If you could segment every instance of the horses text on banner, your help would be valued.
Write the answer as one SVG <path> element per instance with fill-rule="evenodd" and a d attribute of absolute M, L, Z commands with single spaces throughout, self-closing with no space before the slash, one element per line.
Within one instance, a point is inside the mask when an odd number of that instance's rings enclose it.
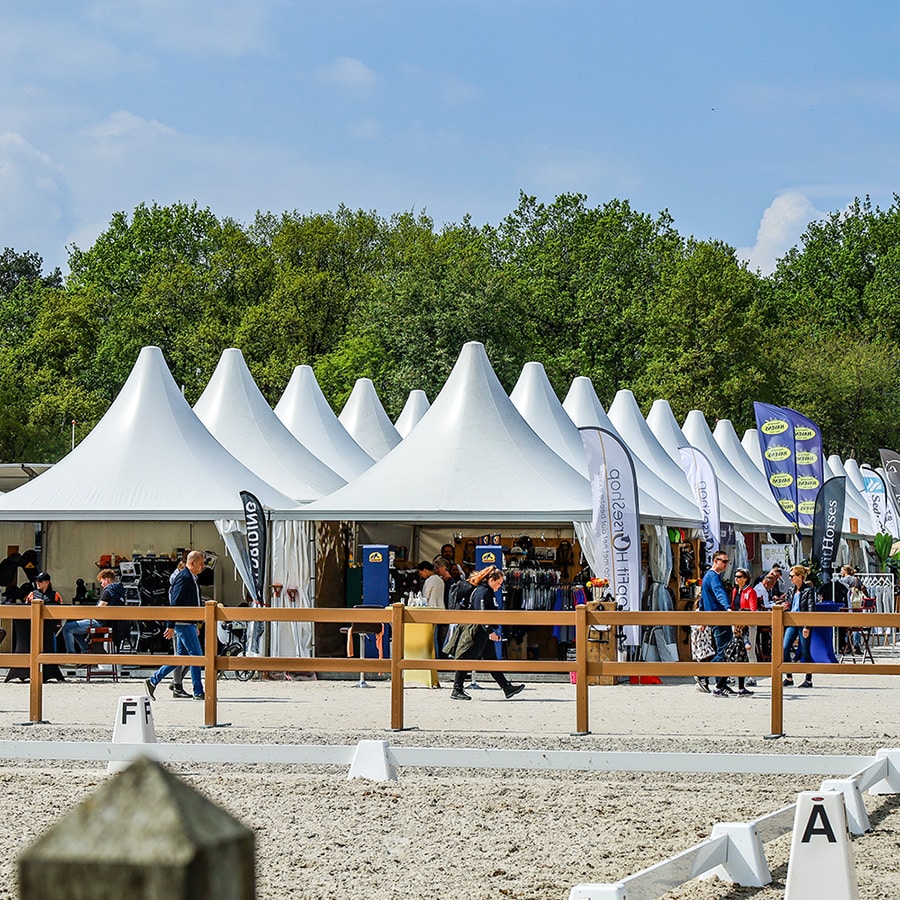
<path fill-rule="evenodd" d="M 833 571 L 835 558 L 841 539 L 846 493 L 846 476 L 836 476 L 827 480 L 818 492 L 813 520 L 812 543 L 812 558 L 822 574 L 830 576 Z"/>
<path fill-rule="evenodd" d="M 691 447 L 680 447 L 679 451 L 681 459 L 681 467 L 684 471 L 701 514 L 707 566 L 711 566 L 713 556 L 720 546 L 720 512 L 717 479 L 709 459 L 702 452 Z"/>
<path fill-rule="evenodd" d="M 787 520 L 797 529 L 798 525 L 797 469 L 795 449 L 794 427 L 783 408 L 769 404 L 754 402 L 754 409 L 766 477 L 774 497 Z"/>
<path fill-rule="evenodd" d="M 619 607 L 640 612 L 641 580 L 641 556 L 637 481 L 632 460 L 627 448 L 615 435 L 601 428 L 580 428 L 587 461 L 587 469 L 592 491 L 592 517 L 590 533 L 596 567 L 595 576 L 609 578 L 611 592 Z M 625 626 L 626 644 L 637 645 L 640 639 L 639 626 Z"/>

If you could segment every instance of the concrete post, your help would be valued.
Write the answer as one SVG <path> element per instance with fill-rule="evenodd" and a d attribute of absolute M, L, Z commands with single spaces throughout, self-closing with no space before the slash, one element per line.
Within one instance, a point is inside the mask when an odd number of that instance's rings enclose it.
<path fill-rule="evenodd" d="M 147 900 L 194 900 L 207 897 L 219 900 L 253 900 L 255 896 L 255 856 L 253 832 L 153 760 L 139 759 L 124 772 L 110 779 L 68 813 L 20 855 L 18 862 L 20 900 Z"/>

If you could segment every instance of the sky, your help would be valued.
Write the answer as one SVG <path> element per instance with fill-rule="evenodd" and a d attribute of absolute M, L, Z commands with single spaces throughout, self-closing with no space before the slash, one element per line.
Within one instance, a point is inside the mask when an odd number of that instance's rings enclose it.
<path fill-rule="evenodd" d="M 257 211 L 327 212 L 345 206 L 379 213 L 424 212 L 439 226 L 470 216 L 475 225 L 496 224 L 517 207 L 520 190 L 550 204 L 560 193 L 581 192 L 592 207 L 619 198 L 651 217 L 667 209 L 681 235 L 725 241 L 754 269 L 769 274 L 780 256 L 800 241 L 807 224 L 867 195 L 884 209 L 900 186 L 900 6 L 887 0 L 755 0 L 452 0 L 42 0 L 0 0 L 0 246 L 40 253 L 47 269 L 66 266 L 70 247 L 88 248 L 119 210 L 130 213 L 139 203 L 195 202 L 216 214 L 250 224 Z"/>

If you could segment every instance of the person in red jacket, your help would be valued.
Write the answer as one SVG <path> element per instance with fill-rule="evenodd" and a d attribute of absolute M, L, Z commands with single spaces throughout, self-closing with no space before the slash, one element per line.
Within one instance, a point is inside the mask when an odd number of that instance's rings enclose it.
<path fill-rule="evenodd" d="M 755 612 L 759 610 L 759 595 L 751 584 L 751 577 L 749 571 L 743 568 L 736 568 L 733 577 L 735 584 L 732 593 L 732 608 L 746 611 Z M 744 626 L 744 636 L 749 662 L 757 662 L 756 645 L 758 626 L 754 625 Z M 755 685 L 755 680 L 747 677 L 746 684 L 751 687 Z"/>

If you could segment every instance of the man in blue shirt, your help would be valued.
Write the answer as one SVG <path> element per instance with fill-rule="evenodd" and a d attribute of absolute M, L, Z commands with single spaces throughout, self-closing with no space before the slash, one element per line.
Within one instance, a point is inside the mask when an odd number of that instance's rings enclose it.
<path fill-rule="evenodd" d="M 731 605 L 721 577 L 729 562 L 728 555 L 718 550 L 713 557 L 712 566 L 702 578 L 700 610 L 704 612 L 721 612 L 730 611 Z M 731 640 L 733 632 L 731 625 L 717 625 L 712 627 L 715 652 L 712 662 L 723 662 L 725 650 Z M 716 687 L 713 693 L 717 696 L 725 697 L 736 694 L 727 684 L 727 676 L 716 677 Z"/>

